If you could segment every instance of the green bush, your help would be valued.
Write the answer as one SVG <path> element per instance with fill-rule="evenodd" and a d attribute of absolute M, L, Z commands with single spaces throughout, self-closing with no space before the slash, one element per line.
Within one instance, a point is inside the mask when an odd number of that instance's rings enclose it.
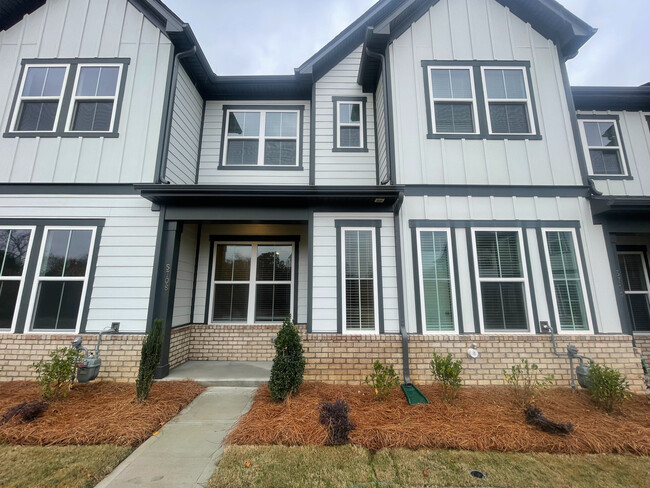
<path fill-rule="evenodd" d="M 436 380 L 442 384 L 442 397 L 444 402 L 452 402 L 455 398 L 462 383 L 460 375 L 462 371 L 462 360 L 453 360 L 451 353 L 444 357 L 440 356 L 435 352 L 433 352 L 433 359 L 430 363 L 430 370 Z"/>
<path fill-rule="evenodd" d="M 35 370 L 42 392 L 42 396 L 46 399 L 51 400 L 56 400 L 66 396 L 71 385 L 73 384 L 76 371 L 76 366 L 81 357 L 81 353 L 74 348 L 70 347 L 63 347 L 50 352 L 48 360 L 42 360 L 32 365 Z"/>
<path fill-rule="evenodd" d="M 399 378 L 395 372 L 393 365 L 383 365 L 379 360 L 375 360 L 373 364 L 373 373 L 365 377 L 365 383 L 371 386 L 374 390 L 377 399 L 381 401 L 386 399 L 389 395 L 391 390 L 400 384 Z"/>
<path fill-rule="evenodd" d="M 631 395 L 628 393 L 629 385 L 625 376 L 618 371 L 607 366 L 591 363 L 588 378 L 590 394 L 593 402 L 605 411 L 610 412 L 618 405 Z"/>
<path fill-rule="evenodd" d="M 270 390 L 272 399 L 276 401 L 283 401 L 290 395 L 297 392 L 302 383 L 305 366 L 305 361 L 299 332 L 292 322 L 290 317 L 287 317 L 284 322 L 274 342 L 276 351 L 272 366 L 270 380 L 268 385 Z"/>
<path fill-rule="evenodd" d="M 503 372 L 505 382 L 514 387 L 515 397 L 520 404 L 525 407 L 534 404 L 536 399 L 541 392 L 555 383 L 555 379 L 553 374 L 542 376 L 537 364 L 531 363 L 526 359 L 522 359 L 520 364 L 512 366 L 510 371 L 504 369 Z"/>
<path fill-rule="evenodd" d="M 143 340 L 141 352 L 141 357 L 136 384 L 136 392 L 138 401 L 143 402 L 147 399 L 154 380 L 155 372 L 160 362 L 163 339 L 163 323 L 162 319 L 155 319 L 151 330 Z"/>

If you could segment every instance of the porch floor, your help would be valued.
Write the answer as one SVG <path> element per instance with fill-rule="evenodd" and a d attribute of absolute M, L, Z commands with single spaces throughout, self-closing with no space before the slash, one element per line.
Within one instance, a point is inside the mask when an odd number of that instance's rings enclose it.
<path fill-rule="evenodd" d="M 170 371 L 169 375 L 160 381 L 169 381 L 191 379 L 203 385 L 208 386 L 251 387 L 259 386 L 269 381 L 272 362 L 234 361 L 188 361 Z"/>

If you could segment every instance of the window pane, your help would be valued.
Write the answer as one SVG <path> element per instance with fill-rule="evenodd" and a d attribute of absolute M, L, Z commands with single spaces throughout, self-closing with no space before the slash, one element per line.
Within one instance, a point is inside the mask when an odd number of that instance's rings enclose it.
<path fill-rule="evenodd" d="M 76 95 L 81 96 L 95 96 L 97 92 L 97 88 L 99 80 L 100 71 L 101 67 L 82 67 L 78 78 Z"/>
<path fill-rule="evenodd" d="M 480 285 L 482 302 L 484 326 L 486 330 L 524 330 L 528 328 L 525 308 L 524 287 L 524 283 L 504 282 L 482 282 Z"/>
<path fill-rule="evenodd" d="M 425 308 L 425 322 L 427 331 L 454 331 L 449 258 L 449 253 L 446 233 L 438 231 L 432 232 L 421 232 L 420 236 L 422 269 L 423 293 Z"/>
<path fill-rule="evenodd" d="M 482 278 L 519 278 L 523 277 L 521 265 L 518 234 L 516 232 L 502 231 L 496 232 L 482 231 L 476 233 L 477 258 L 479 270 L 479 276 Z"/>
<path fill-rule="evenodd" d="M 340 103 L 339 106 L 340 113 L 339 114 L 339 123 L 360 123 L 360 103 Z"/>
<path fill-rule="evenodd" d="M 32 328 L 35 330 L 75 330 L 81 303 L 81 296 L 84 283 L 79 281 L 72 282 L 60 281 L 41 281 L 38 286 L 33 324 Z"/>
<path fill-rule="evenodd" d="M 474 129 L 471 103 L 458 103 L 434 102 L 435 116 L 436 132 L 443 133 L 473 133 Z"/>
<path fill-rule="evenodd" d="M 265 136 L 270 137 L 297 137 L 297 114 L 293 112 L 270 112 L 266 114 Z"/>
<path fill-rule="evenodd" d="M 248 281 L 250 278 L 250 269 L 252 250 L 252 246 L 248 245 L 230 245 L 218 244 L 217 249 L 215 267 L 215 281 Z"/>
<path fill-rule="evenodd" d="M 488 99 L 523 99 L 527 98 L 525 89 L 523 72 L 518 69 L 514 70 L 510 69 L 488 69 L 484 71 L 487 88 Z"/>
<path fill-rule="evenodd" d="M 650 332 L 650 306 L 647 294 L 628 294 L 627 297 L 628 303 L 632 318 L 634 331 Z"/>
<path fill-rule="evenodd" d="M 119 71 L 119 67 L 102 67 L 101 70 L 99 81 L 97 89 L 97 96 L 114 96 L 117 91 L 117 84 Z"/>
<path fill-rule="evenodd" d="M 472 98 L 471 81 L 469 70 L 463 69 L 433 69 L 431 72 L 432 93 L 434 98 Z"/>
<path fill-rule="evenodd" d="M 611 146 L 616 147 L 618 146 L 618 141 L 616 135 L 615 123 L 608 121 L 600 122 L 584 121 L 584 128 L 587 140 L 588 146 L 593 147 Z"/>
<path fill-rule="evenodd" d="M 256 288 L 256 302 L 255 321 L 279 321 L 283 320 L 290 315 L 291 291 L 291 284 L 258 284 Z"/>
<path fill-rule="evenodd" d="M 259 136 L 260 116 L 260 112 L 231 112 L 229 115 L 228 135 L 239 135 L 255 137 Z"/>
<path fill-rule="evenodd" d="M 17 130 L 22 131 L 49 131 L 53 130 L 58 106 L 58 102 L 22 102 L 21 112 L 19 118 L 17 126 Z"/>
<path fill-rule="evenodd" d="M 22 275 L 30 239 L 31 231 L 23 229 L 0 230 L 0 276 L 6 277 L 10 276 L 14 277 Z"/>
<path fill-rule="evenodd" d="M 11 329 L 12 324 L 17 302 L 20 283 L 19 281 L 10 281 L 0 280 L 0 329 Z"/>
<path fill-rule="evenodd" d="M 239 321 L 243 322 L 247 321 L 249 286 L 248 284 L 215 284 L 214 291 L 214 309 L 212 318 L 214 322 L 225 321 Z"/>
<path fill-rule="evenodd" d="M 622 276 L 623 283 L 625 291 L 647 291 L 648 287 L 646 282 L 644 270 L 644 262 L 641 254 L 618 254 L 619 266 Z"/>
<path fill-rule="evenodd" d="M 368 329 L 373 330 L 375 326 L 374 305 L 373 249 L 372 244 L 373 233 L 369 230 L 362 230 L 358 231 L 346 230 L 345 235 L 346 316 L 346 327 L 350 329 Z"/>
<path fill-rule="evenodd" d="M 611 150 L 605 149 L 590 149 L 589 152 L 591 162 L 594 174 L 616 175 L 623 174 L 619 153 L 618 149 Z"/>
<path fill-rule="evenodd" d="M 113 108 L 113 102 L 95 102 L 77 101 L 75 108 L 75 112 L 73 121 L 72 130 L 77 131 L 100 131 L 105 132 L 110 130 Z"/>
<path fill-rule="evenodd" d="M 360 134 L 360 127 L 340 127 L 340 147 L 361 147 Z"/>
<path fill-rule="evenodd" d="M 259 245 L 257 249 L 258 250 L 257 265 L 257 281 L 291 281 L 291 275 L 292 245 Z"/>
<path fill-rule="evenodd" d="M 46 276 L 50 277 L 59 276 L 84 276 L 88 260 L 92 231 L 88 230 L 49 230 L 47 236 L 41 269 L 40 276 Z"/>
<path fill-rule="evenodd" d="M 296 165 L 296 146 L 297 144 L 295 140 L 265 140 L 264 165 L 271 165 L 294 166 Z"/>
<path fill-rule="evenodd" d="M 37 96 L 56 97 L 60 96 L 63 84 L 66 68 L 64 67 L 30 67 L 27 72 L 22 93 L 23 96 Z"/>
<path fill-rule="evenodd" d="M 513 134 L 530 132 L 526 103 L 489 103 L 492 133 L 511 133 Z"/>
<path fill-rule="evenodd" d="M 232 139 L 228 141 L 226 164 L 231 165 L 257 165 L 259 147 L 258 140 L 246 140 Z"/>

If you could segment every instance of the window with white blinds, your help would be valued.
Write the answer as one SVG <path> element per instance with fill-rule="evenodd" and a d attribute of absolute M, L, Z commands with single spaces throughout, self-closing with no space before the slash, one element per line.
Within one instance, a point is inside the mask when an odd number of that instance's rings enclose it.
<path fill-rule="evenodd" d="M 375 228 L 342 228 L 343 277 L 343 318 L 344 330 L 350 332 L 378 332 L 378 315 L 376 253 Z"/>
<path fill-rule="evenodd" d="M 474 255 L 481 329 L 490 332 L 522 332 L 530 330 L 530 317 L 529 308 L 530 302 L 526 269 L 523 254 L 522 234 L 520 230 L 500 229 L 473 229 Z"/>
<path fill-rule="evenodd" d="M 588 332 L 591 328 L 591 323 L 586 307 L 587 299 L 583 275 L 580 264 L 576 236 L 574 230 L 566 230 L 544 229 L 543 234 L 549 275 L 552 282 L 554 312 L 560 331 L 578 332 L 583 331 Z"/>
<path fill-rule="evenodd" d="M 618 256 L 619 266 L 626 297 L 632 320 L 634 330 L 638 332 L 650 332 L 650 308 L 647 265 L 644 253 L 640 251 L 619 251 Z"/>
<path fill-rule="evenodd" d="M 476 98 L 474 88 L 473 71 L 471 67 L 429 67 L 430 95 L 432 105 L 433 133 L 457 133 L 474 134 L 478 133 Z"/>
<path fill-rule="evenodd" d="M 417 245 L 418 245 L 420 290 L 420 304 L 422 313 L 423 331 L 429 333 L 458 332 L 457 324 L 452 263 L 452 249 L 449 229 L 419 229 L 417 234 L 418 238 Z"/>

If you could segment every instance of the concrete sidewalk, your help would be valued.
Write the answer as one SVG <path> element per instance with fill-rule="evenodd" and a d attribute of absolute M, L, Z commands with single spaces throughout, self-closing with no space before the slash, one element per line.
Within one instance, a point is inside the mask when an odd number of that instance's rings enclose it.
<path fill-rule="evenodd" d="M 151 437 L 139 447 L 95 488 L 149 487 L 172 488 L 194 488 L 206 486 L 223 451 L 220 443 L 241 415 L 249 410 L 256 387 L 210 387 L 176 417 L 162 428 L 157 436 Z"/>

